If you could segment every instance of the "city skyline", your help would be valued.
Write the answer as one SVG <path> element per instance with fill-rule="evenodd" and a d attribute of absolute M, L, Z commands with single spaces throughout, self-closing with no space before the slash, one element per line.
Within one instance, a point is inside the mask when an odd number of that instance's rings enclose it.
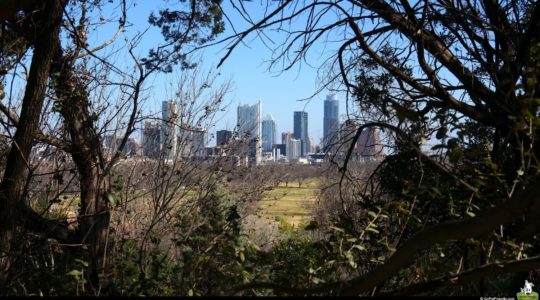
<path fill-rule="evenodd" d="M 247 108 L 255 105 L 260 106 L 260 119 L 259 128 L 255 130 L 261 130 L 261 147 L 266 151 L 271 151 L 271 146 L 280 143 L 278 137 L 283 134 L 290 132 L 294 138 L 302 141 L 302 149 L 306 148 L 307 152 L 314 147 L 318 145 L 323 146 L 323 142 L 326 130 L 324 126 L 323 135 L 318 138 L 313 135 L 308 124 L 322 124 L 326 125 L 328 117 L 327 112 L 328 101 L 331 99 L 333 108 L 331 113 L 333 118 L 337 117 L 337 127 L 339 127 L 339 101 L 335 93 L 326 94 L 326 99 L 321 106 L 324 108 L 321 115 L 314 115 L 304 111 L 289 111 L 288 116 L 293 126 L 287 127 L 279 124 L 273 114 L 262 109 L 263 100 L 259 99 L 255 104 L 241 104 L 236 107 L 236 115 L 233 116 L 236 120 L 234 128 L 212 126 L 213 130 L 207 130 L 208 134 L 206 138 L 207 142 L 207 146 L 218 146 L 220 141 L 219 132 L 223 133 L 227 132 L 231 134 L 235 131 L 240 132 L 241 130 L 255 134 L 245 127 L 255 125 L 253 124 L 240 124 L 239 119 L 239 113 Z M 176 117 L 177 111 L 176 110 L 177 103 L 173 100 L 161 101 L 161 110 L 159 113 L 166 122 L 160 122 L 161 133 L 158 139 L 165 143 L 166 138 L 163 134 L 169 131 L 177 131 L 173 128 L 165 128 L 166 124 Z M 264 123 L 271 120 L 273 124 L 272 129 L 274 133 L 269 145 L 265 150 L 264 139 Z M 306 122 L 303 134 L 297 133 L 295 136 L 295 120 L 297 113 L 303 116 L 302 122 Z M 144 132 L 152 121 L 146 121 L 141 126 L 138 140 L 144 143 Z M 336 126 L 334 118 L 332 120 L 332 126 Z M 281 143 L 287 143 L 282 140 Z M 304 155 L 304 149 L 301 154 Z M 315 119 L 311 122 L 308 120 Z M 299 122 L 297 126 L 301 126 Z"/>

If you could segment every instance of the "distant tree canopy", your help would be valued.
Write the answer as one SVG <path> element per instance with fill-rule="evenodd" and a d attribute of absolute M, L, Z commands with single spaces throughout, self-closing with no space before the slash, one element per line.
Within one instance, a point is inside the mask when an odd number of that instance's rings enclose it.
<path fill-rule="evenodd" d="M 283 38 L 277 42 L 271 64 L 285 70 L 302 63 L 310 63 L 309 54 L 322 44 L 336 47 L 320 67 L 331 70 L 323 87 L 338 83 L 361 111 L 362 123 L 353 139 L 355 143 L 364 128 L 377 127 L 384 130 L 390 139 L 387 158 L 375 172 L 365 193 L 358 196 L 357 205 L 366 208 L 379 207 L 390 213 L 393 228 L 372 237 L 389 239 L 392 250 L 387 251 L 385 260 L 363 275 L 341 282 L 323 284 L 319 288 L 297 293 L 365 294 L 389 284 L 401 270 L 410 266 L 421 252 L 443 246 L 447 248 L 466 240 L 476 242 L 482 258 L 462 269 L 458 257 L 447 262 L 451 270 L 461 270 L 450 275 L 434 272 L 426 278 L 411 282 L 401 292 L 414 293 L 449 285 L 462 284 L 502 273 L 531 271 L 540 267 L 540 249 L 538 241 L 540 230 L 540 181 L 539 174 L 540 140 L 538 136 L 540 93 L 540 5 L 535 1 L 409 1 L 353 0 L 343 1 L 268 1 L 264 16 L 257 18 L 252 17 L 251 6 L 242 1 L 232 1 L 250 25 L 231 39 L 226 56 L 252 33 L 265 39 L 265 30 L 281 33 Z M 398 214 L 401 209 L 410 216 Z"/>

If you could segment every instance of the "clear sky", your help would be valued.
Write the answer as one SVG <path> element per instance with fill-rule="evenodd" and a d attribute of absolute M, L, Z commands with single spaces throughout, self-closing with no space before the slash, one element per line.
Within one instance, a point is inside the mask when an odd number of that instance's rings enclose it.
<path fill-rule="evenodd" d="M 278 142 L 281 142 L 281 132 L 293 131 L 293 112 L 303 110 L 308 113 L 308 124 L 309 134 L 318 145 L 323 133 L 323 102 L 328 92 L 324 91 L 308 101 L 300 101 L 312 96 L 319 87 L 317 80 L 317 69 L 304 64 L 300 68 L 294 68 L 283 73 L 273 72 L 268 71 L 269 64 L 267 62 L 273 53 L 259 40 L 251 36 L 246 39 L 247 45 L 239 45 L 228 58 L 219 70 L 221 79 L 231 78 L 233 83 L 231 92 L 227 96 L 225 101 L 230 103 L 227 112 L 220 113 L 216 126 L 208 129 L 211 135 L 221 129 L 233 129 L 236 124 L 236 113 L 238 104 L 255 104 L 260 98 L 262 102 L 263 119 L 267 114 L 272 114 L 276 121 Z M 136 30 L 144 30 L 148 25 L 148 16 L 152 11 L 156 12 L 169 1 L 139 1 L 131 9 L 130 17 L 134 26 L 128 29 L 132 32 Z M 159 111 L 162 102 L 170 97 L 170 91 L 163 87 L 162 83 L 171 79 L 163 80 L 158 78 L 148 84 L 150 100 L 145 107 L 152 111 Z M 224 50 L 226 43 L 205 49 L 202 55 L 205 69 L 215 67 L 225 54 Z M 159 33 L 151 28 L 144 41 L 145 45 L 152 46 L 159 40 Z M 228 15 L 239 29 L 243 28 L 235 22 L 239 20 L 229 7 L 225 5 Z M 344 114 L 345 108 L 344 96 L 338 94 L 340 101 L 340 114 Z M 263 6 L 258 6 L 261 2 L 255 1 L 251 5 L 262 12 Z M 221 38 L 231 34 L 230 27 L 227 23 L 226 31 Z M 316 60 L 322 58 L 314 51 L 310 59 Z M 283 36 L 273 36 L 269 33 L 277 44 Z M 210 140 L 210 146 L 214 145 L 215 141 Z M 141 55 L 147 51 L 141 49 Z M 103 37 L 108 35 L 104 32 Z M 324 47 L 320 46 L 321 52 Z"/>

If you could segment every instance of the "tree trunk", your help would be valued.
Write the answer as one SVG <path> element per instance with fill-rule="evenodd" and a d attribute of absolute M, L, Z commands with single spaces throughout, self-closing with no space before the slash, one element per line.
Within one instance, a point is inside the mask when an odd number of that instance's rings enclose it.
<path fill-rule="evenodd" d="M 36 14 L 40 18 L 36 20 L 37 28 L 42 30 L 36 33 L 36 37 L 33 44 L 34 50 L 22 105 L 19 122 L 8 155 L 3 179 L 0 185 L 0 291 L 6 282 L 11 261 L 14 254 L 11 253 L 12 239 L 16 221 L 20 221 L 16 210 L 18 202 L 22 201 L 20 194 L 28 164 L 28 160 L 37 130 L 43 105 L 49 74 L 52 59 L 58 48 L 59 42 L 59 33 L 65 0 L 46 1 L 42 13 Z"/>
<path fill-rule="evenodd" d="M 55 88 L 59 101 L 61 115 L 64 119 L 64 124 L 70 138 L 70 153 L 77 167 L 79 174 L 81 209 L 79 216 L 79 236 L 81 243 L 88 245 L 90 265 L 88 272 L 90 287 L 95 290 L 99 288 L 99 275 L 103 270 L 107 234 L 110 216 L 107 201 L 107 188 L 101 172 L 103 168 L 100 161 L 101 153 L 101 144 L 94 125 L 95 119 L 90 111 L 89 95 L 83 80 L 77 74 L 71 61 L 60 52 L 59 53 L 53 66 L 55 73 L 59 74 Z"/>

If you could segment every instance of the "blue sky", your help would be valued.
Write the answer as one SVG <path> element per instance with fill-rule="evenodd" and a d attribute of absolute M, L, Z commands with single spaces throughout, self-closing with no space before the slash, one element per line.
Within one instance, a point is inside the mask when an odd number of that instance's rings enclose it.
<path fill-rule="evenodd" d="M 248 46 L 240 45 L 234 50 L 219 70 L 222 78 L 231 78 L 233 83 L 231 92 L 227 95 L 226 100 L 230 105 L 227 111 L 218 116 L 216 126 L 209 129 L 210 135 L 221 129 L 233 129 L 236 124 L 236 107 L 240 104 L 255 104 L 260 98 L 262 102 L 263 118 L 268 114 L 272 114 L 276 120 L 278 141 L 281 141 L 281 133 L 287 131 L 293 131 L 293 111 L 308 111 L 309 134 L 317 144 L 322 137 L 323 123 L 323 107 L 327 92 L 323 92 L 308 101 L 299 100 L 311 97 L 318 88 L 317 79 L 317 68 L 303 64 L 281 74 L 276 70 L 272 72 L 268 71 L 269 64 L 267 62 L 273 53 L 259 40 L 252 36 L 245 39 Z M 135 24 L 135 28 L 146 28 L 148 16 L 151 11 L 157 12 L 160 6 L 166 4 L 168 1 L 137 1 L 131 12 L 131 22 Z M 157 79 L 150 84 L 151 92 L 151 99 L 146 107 L 154 111 L 159 110 L 161 101 L 165 100 L 169 97 L 167 91 L 159 85 L 163 80 Z M 225 54 L 224 50 L 226 43 L 205 49 L 202 55 L 205 69 L 215 67 Z M 145 40 L 145 44 L 150 45 L 158 41 L 159 33 L 151 31 Z M 344 95 L 339 95 L 340 101 L 340 113 L 344 112 L 345 108 Z M 310 58 L 314 60 L 320 59 L 320 53 L 313 53 Z M 240 29 L 234 14 L 228 11 L 229 15 Z M 278 43 L 282 37 L 269 35 Z M 226 31 L 221 37 L 231 33 L 228 25 Z M 255 1 L 253 7 L 257 9 L 259 2 Z M 210 141 L 210 145 L 214 145 L 215 141 Z"/>

